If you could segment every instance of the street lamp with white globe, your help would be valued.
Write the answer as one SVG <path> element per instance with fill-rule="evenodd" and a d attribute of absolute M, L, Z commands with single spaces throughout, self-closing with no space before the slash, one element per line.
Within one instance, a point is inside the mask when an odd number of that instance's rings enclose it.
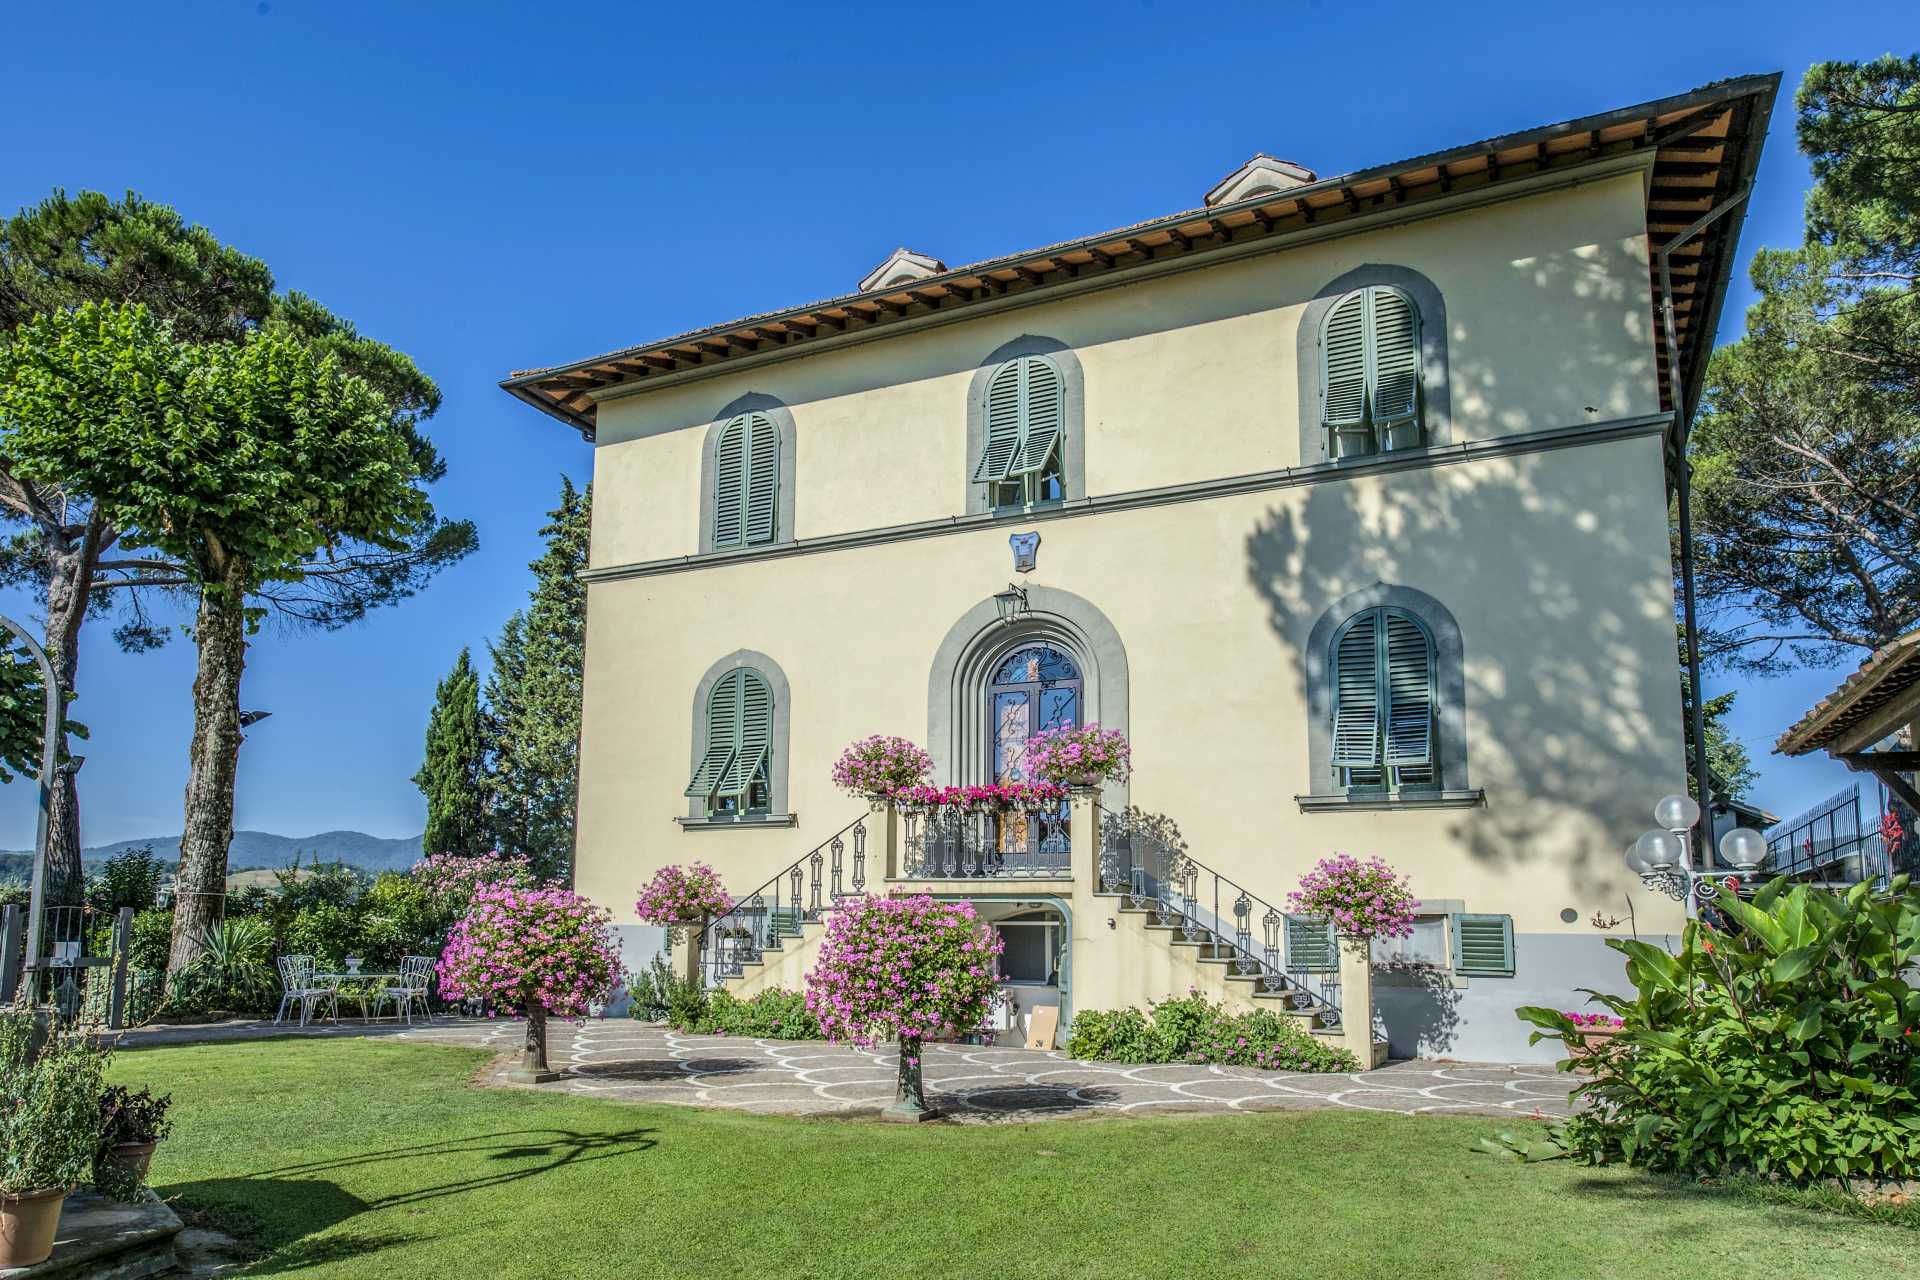
<path fill-rule="evenodd" d="M 1663 797 L 1653 809 L 1657 828 L 1647 831 L 1625 851 L 1625 862 L 1647 887 L 1694 906 L 1705 904 L 1725 888 L 1728 880 L 1744 888 L 1763 868 L 1770 854 L 1763 835 L 1753 829 L 1730 828 L 1719 840 L 1719 853 L 1732 869 L 1731 875 L 1709 868 L 1695 868 L 1690 857 L 1688 834 L 1701 817 L 1700 805 L 1688 795 L 1676 794 Z"/>

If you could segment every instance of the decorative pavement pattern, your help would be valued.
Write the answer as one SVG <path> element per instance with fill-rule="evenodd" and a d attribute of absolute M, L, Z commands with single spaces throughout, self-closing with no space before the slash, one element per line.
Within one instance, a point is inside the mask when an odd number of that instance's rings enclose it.
<path fill-rule="evenodd" d="M 1413 1059 L 1363 1073 L 1311 1074 L 1187 1064 L 1145 1065 L 1076 1061 L 1061 1054 L 1014 1047 L 927 1045 L 922 1060 L 929 1103 L 961 1123 L 1020 1122 L 1072 1115 L 1242 1112 L 1334 1108 L 1407 1114 L 1454 1113 L 1556 1117 L 1571 1114 L 1568 1094 L 1576 1080 L 1546 1064 L 1479 1064 Z M 668 1103 L 792 1115 L 874 1115 L 894 1098 L 896 1058 L 890 1049 L 870 1053 L 816 1042 L 687 1035 L 629 1019 L 549 1022 L 550 1063 L 564 1078 L 541 1088 L 632 1102 Z M 126 1046 L 285 1035 L 317 1037 L 377 1036 L 516 1052 L 522 1032 L 520 1022 L 441 1019 L 430 1025 L 326 1024 L 302 1029 L 253 1023 L 148 1028 L 126 1034 Z"/>

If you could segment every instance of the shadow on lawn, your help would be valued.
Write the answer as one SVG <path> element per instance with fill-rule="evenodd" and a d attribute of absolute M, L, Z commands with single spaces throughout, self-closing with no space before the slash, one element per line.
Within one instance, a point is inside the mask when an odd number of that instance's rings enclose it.
<path fill-rule="evenodd" d="M 658 1145 L 652 1128 L 637 1128 L 611 1133 L 582 1133 L 563 1129 L 542 1128 L 503 1131 L 293 1164 L 232 1177 L 160 1186 L 159 1194 L 205 1212 L 222 1228 L 273 1254 L 255 1269 L 264 1272 L 289 1271 L 368 1252 L 410 1239 L 404 1234 L 367 1234 L 314 1240 L 309 1238 L 365 1212 L 403 1207 L 532 1178 L 566 1167 L 638 1154 Z M 387 1177 L 418 1184 L 387 1194 L 363 1198 L 343 1188 L 328 1176 L 426 1160 L 457 1161 L 460 1176 L 438 1181 L 406 1178 L 403 1170 L 387 1170 Z"/>
<path fill-rule="evenodd" d="M 1121 1096 L 1117 1091 L 1107 1087 L 1037 1084 L 1016 1081 L 974 1088 L 944 1089 L 930 1081 L 927 1087 L 927 1101 L 932 1107 L 952 1113 L 977 1112 L 1013 1114 L 1039 1112 L 1054 1113 L 1094 1109 L 1115 1101 Z"/>

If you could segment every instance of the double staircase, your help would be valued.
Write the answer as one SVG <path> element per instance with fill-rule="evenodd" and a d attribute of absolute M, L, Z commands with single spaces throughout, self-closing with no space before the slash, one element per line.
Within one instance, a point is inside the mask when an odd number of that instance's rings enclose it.
<path fill-rule="evenodd" d="M 1194 991 L 1236 1010 L 1266 1009 L 1329 1041 L 1343 1039 L 1338 951 L 1326 922 L 1289 915 L 1191 857 L 1168 823 L 1132 813 L 1104 816 L 1089 803 L 1075 814 L 1074 833 L 1099 832 L 1100 839 L 1073 840 L 1072 856 L 1040 867 L 1006 863 L 989 854 L 929 850 L 929 827 L 888 808 L 877 809 L 854 820 L 709 923 L 703 932 L 700 971 L 707 986 L 747 998 L 769 988 L 802 989 L 824 933 L 824 916 L 842 900 L 877 892 L 959 896 L 1025 890 L 1074 902 L 1069 980 L 1073 1008 L 1114 1007 Z"/>

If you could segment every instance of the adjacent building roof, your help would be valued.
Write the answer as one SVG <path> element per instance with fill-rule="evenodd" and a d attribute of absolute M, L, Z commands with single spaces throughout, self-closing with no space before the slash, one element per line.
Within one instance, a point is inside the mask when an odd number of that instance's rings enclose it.
<path fill-rule="evenodd" d="M 1778 73 L 1717 82 L 1691 92 L 1200 209 L 1194 209 L 1087 237 L 953 268 L 918 280 L 739 319 L 553 367 L 516 373 L 502 382 L 503 389 L 593 437 L 597 394 L 613 387 L 663 381 L 719 366 L 755 363 L 800 348 L 812 350 L 903 329 L 1012 297 L 1066 290 L 1086 279 L 1234 251 L 1250 244 L 1317 232 L 1345 220 L 1392 214 L 1405 207 L 1649 150 L 1655 159 L 1647 203 L 1647 231 L 1656 251 L 1752 180 L 1779 83 Z M 1744 204 L 1672 253 L 1678 361 L 1671 359 L 1660 324 L 1653 324 L 1663 401 L 1672 408 L 1675 367 L 1680 398 L 1689 410 L 1697 398 L 1744 214 Z"/>
<path fill-rule="evenodd" d="M 1835 691 L 1821 700 L 1776 741 L 1775 751 L 1792 757 L 1829 747 L 1867 719 L 1885 710 L 1897 710 L 1896 704 L 1906 704 L 1920 719 L 1920 627 L 1875 650 Z"/>

